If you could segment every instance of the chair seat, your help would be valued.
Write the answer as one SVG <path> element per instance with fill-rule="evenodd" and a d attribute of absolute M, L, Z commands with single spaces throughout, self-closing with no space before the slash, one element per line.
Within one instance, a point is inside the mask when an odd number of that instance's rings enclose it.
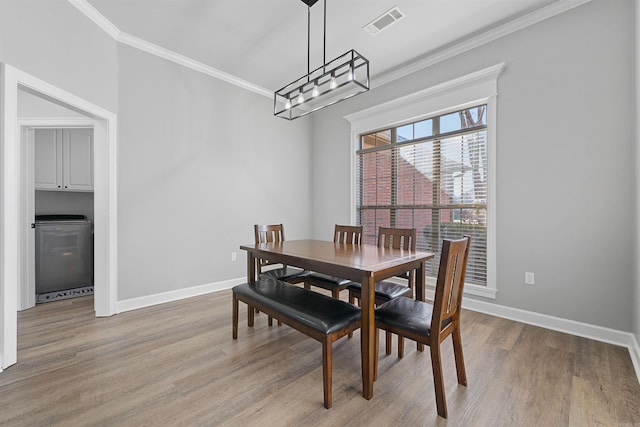
<path fill-rule="evenodd" d="M 317 285 L 321 286 L 325 285 L 335 287 L 345 287 L 352 282 L 350 280 L 320 273 L 315 273 L 315 272 L 306 276 L 307 281 Z"/>
<path fill-rule="evenodd" d="M 411 289 L 407 286 L 388 281 L 375 282 L 375 300 L 391 300 L 398 297 L 403 296 L 410 295 Z M 356 293 L 361 294 L 361 284 L 355 282 L 350 285 L 346 288 L 351 291 Z"/>
<path fill-rule="evenodd" d="M 297 268 L 295 267 L 287 266 L 285 267 L 277 268 L 261 272 L 262 275 L 284 281 L 288 281 L 298 279 L 302 279 L 311 273 L 310 271 Z"/>
<path fill-rule="evenodd" d="M 411 333 L 427 337 L 430 335 L 430 330 L 434 305 L 424 302 L 405 297 L 399 297 L 391 300 L 379 306 L 375 311 L 376 321 Z M 450 318 L 443 321 L 443 327 L 451 323 L 452 319 Z"/>

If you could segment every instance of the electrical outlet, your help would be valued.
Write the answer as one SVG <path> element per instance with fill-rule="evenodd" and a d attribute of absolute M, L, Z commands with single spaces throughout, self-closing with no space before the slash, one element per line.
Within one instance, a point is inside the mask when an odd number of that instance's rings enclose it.
<path fill-rule="evenodd" d="M 236 261 L 237 259 L 237 254 L 236 252 L 232 252 L 231 255 L 231 261 Z"/>
<path fill-rule="evenodd" d="M 525 284 L 532 285 L 536 284 L 535 283 L 534 273 L 532 272 L 525 272 Z"/>

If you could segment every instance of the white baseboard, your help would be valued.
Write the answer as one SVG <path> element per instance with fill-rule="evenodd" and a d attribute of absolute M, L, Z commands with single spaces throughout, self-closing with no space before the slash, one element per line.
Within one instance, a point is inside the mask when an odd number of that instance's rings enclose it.
<path fill-rule="evenodd" d="M 241 283 L 246 282 L 246 278 L 239 278 L 225 281 L 200 285 L 178 290 L 172 291 L 119 301 L 117 306 L 119 313 L 169 302 L 220 291 L 230 289 L 234 286 Z"/>
<path fill-rule="evenodd" d="M 630 347 L 629 348 L 630 355 L 635 369 L 638 380 L 640 383 L 640 347 L 637 340 L 633 337 L 634 345 Z"/>
<path fill-rule="evenodd" d="M 468 298 L 463 300 L 463 308 L 544 328 L 587 338 L 628 348 L 633 365 L 639 382 L 640 380 L 640 348 L 635 336 L 631 333 L 598 326 L 510 307 Z M 201 285 L 173 291 L 125 300 L 118 302 L 118 312 L 124 312 L 187 298 L 230 289 L 235 285 L 245 282 L 246 278 L 238 278 L 225 281 Z M 427 291 L 427 298 L 433 298 L 433 291 Z"/>
<path fill-rule="evenodd" d="M 465 299 L 463 302 L 463 308 L 532 325 L 573 335 L 587 338 L 624 347 L 628 349 L 639 383 L 640 381 L 640 348 L 634 335 L 629 332 L 625 332 L 603 327 L 528 311 L 504 306 L 473 299 Z"/>

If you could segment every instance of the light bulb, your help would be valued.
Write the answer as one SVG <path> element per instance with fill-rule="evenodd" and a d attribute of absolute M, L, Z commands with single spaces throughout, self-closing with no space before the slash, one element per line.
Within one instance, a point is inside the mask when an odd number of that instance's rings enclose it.
<path fill-rule="evenodd" d="M 348 81 L 352 81 L 353 79 L 353 70 L 350 70 L 347 77 Z"/>
<path fill-rule="evenodd" d="M 319 94 L 319 89 L 317 83 L 315 83 L 312 92 L 312 97 L 317 97 Z"/>
<path fill-rule="evenodd" d="M 286 103 L 285 101 L 284 108 L 286 109 L 290 109 L 291 107 L 291 103 L 289 99 L 287 97 Z"/>
<path fill-rule="evenodd" d="M 298 96 L 297 99 L 297 103 L 299 104 L 304 103 L 305 99 L 302 91 L 301 91 Z"/>
<path fill-rule="evenodd" d="M 334 75 L 332 75 L 330 82 L 330 87 L 331 89 L 335 89 L 337 86 L 337 81 Z"/>

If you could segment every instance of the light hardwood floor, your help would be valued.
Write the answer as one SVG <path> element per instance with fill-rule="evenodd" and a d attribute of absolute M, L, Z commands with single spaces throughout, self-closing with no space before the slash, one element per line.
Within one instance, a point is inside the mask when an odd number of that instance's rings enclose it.
<path fill-rule="evenodd" d="M 333 409 L 323 408 L 322 391 L 321 344 L 286 326 L 268 327 L 265 315 L 258 315 L 254 329 L 246 327 L 246 306 L 241 304 L 241 322 L 238 341 L 231 340 L 231 292 L 226 291 L 124 313 L 108 318 L 94 318 L 91 297 L 48 303 L 19 313 L 19 343 L 18 364 L 0 373 L 0 426 L 139 426 L 143 425 L 196 426 L 344 426 L 623 426 L 640 425 L 640 389 L 627 349 L 469 311 L 462 313 L 463 339 L 469 387 L 457 385 L 450 338 L 443 343 L 445 379 L 449 412 L 448 420 L 437 417 L 429 353 L 418 353 L 413 342 L 407 342 L 405 358 L 398 359 L 395 354 L 386 357 L 381 345 L 379 376 L 371 402 L 361 397 L 360 350 L 359 333 L 334 343 L 333 380 Z"/>

